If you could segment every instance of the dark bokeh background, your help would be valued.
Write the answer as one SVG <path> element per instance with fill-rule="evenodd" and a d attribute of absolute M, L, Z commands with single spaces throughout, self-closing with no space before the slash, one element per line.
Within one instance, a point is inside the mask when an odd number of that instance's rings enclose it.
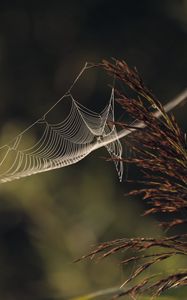
<path fill-rule="evenodd" d="M 116 57 L 125 59 L 131 66 L 136 66 L 147 84 L 163 103 L 175 96 L 186 87 L 187 63 L 187 1 L 174 0 L 150 1 L 107 1 L 103 0 L 87 1 L 0 1 L 0 116 L 1 144 L 5 143 L 12 137 L 39 117 L 65 92 L 86 61 L 97 62 L 104 58 Z M 128 276 L 128 270 L 123 270 L 119 267 L 117 258 L 111 258 L 99 264 L 87 262 L 73 265 L 72 260 L 85 253 L 96 242 L 124 236 L 163 234 L 158 228 L 154 219 L 139 217 L 143 209 L 141 201 L 124 197 L 126 183 L 119 184 L 113 165 L 99 158 L 107 153 L 101 150 L 76 165 L 60 170 L 38 175 L 0 186 L 0 299 L 52 299 L 68 297 L 119 284 Z M 96 74 L 88 74 L 80 84 L 77 96 L 80 102 L 91 107 L 102 107 L 106 102 L 106 97 L 102 102 L 103 88 L 107 83 Z M 166 272 L 180 265 L 184 268 L 184 262 L 177 260 L 163 263 L 152 271 Z M 180 125 L 186 128 L 186 113 L 184 108 L 176 108 L 175 113 Z"/>

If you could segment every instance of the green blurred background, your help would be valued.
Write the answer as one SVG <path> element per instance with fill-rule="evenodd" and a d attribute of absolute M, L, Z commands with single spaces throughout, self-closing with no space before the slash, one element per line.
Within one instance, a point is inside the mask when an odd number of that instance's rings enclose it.
<path fill-rule="evenodd" d="M 163 103 L 175 96 L 186 87 L 187 63 L 187 1 L 174 0 L 146 1 L 109 1 L 102 0 L 84 1 L 0 1 L 0 123 L 1 144 L 5 143 L 38 118 L 63 95 L 86 61 L 99 62 L 102 58 L 110 59 L 110 57 L 123 58 L 132 66 L 136 66 L 147 84 Z M 157 220 L 150 217 L 142 218 L 143 204 L 140 199 L 125 197 L 128 187 L 126 182 L 120 183 L 112 163 L 104 161 L 101 157 L 109 155 L 102 148 L 79 163 L 66 168 L 33 176 L 0 186 L 0 299 L 10 300 L 19 299 L 62 299 L 122 284 L 131 269 L 119 266 L 119 257 L 111 257 L 99 263 L 88 261 L 74 264 L 73 260 L 88 252 L 92 246 L 100 242 L 122 237 L 159 235 L 163 234 L 157 226 Z M 109 91 L 106 78 L 97 73 L 90 71 L 77 86 L 76 97 L 81 103 L 91 108 L 100 109 L 107 103 Z M 184 268 L 186 262 L 179 258 L 158 264 L 151 272 L 169 272 L 177 267 Z M 175 110 L 175 114 L 180 125 L 186 129 L 184 106 Z M 185 299 L 185 292 L 175 292 L 177 299 Z M 133 179 L 133 170 L 129 168 L 129 177 Z"/>

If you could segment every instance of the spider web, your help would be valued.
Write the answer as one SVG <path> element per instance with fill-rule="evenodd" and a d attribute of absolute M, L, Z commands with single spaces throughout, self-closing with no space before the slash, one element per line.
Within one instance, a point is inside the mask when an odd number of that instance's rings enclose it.
<path fill-rule="evenodd" d="M 0 183 L 2 183 L 39 173 L 67 166 L 76 163 L 98 148 L 105 147 L 113 159 L 120 180 L 121 182 L 123 176 L 122 147 L 120 140 L 126 136 L 139 128 L 143 128 L 147 125 L 144 122 L 138 121 L 133 122 L 133 128 L 126 128 L 117 132 L 114 122 L 114 88 L 112 88 L 108 105 L 99 113 L 90 110 L 82 105 L 73 97 L 72 89 L 86 69 L 95 67 L 87 62 L 67 92 L 39 119 L 15 137 L 11 142 L 0 147 Z M 71 104 L 70 110 L 68 116 L 62 121 L 58 123 L 50 123 L 47 119 L 48 114 L 63 100 L 70 100 Z M 165 112 L 170 111 L 187 98 L 187 88 L 181 94 L 163 106 Z M 34 127 L 41 132 L 40 136 L 32 146 L 26 147 L 24 142 L 31 134 L 30 130 Z M 162 111 L 156 110 L 152 114 L 159 119 L 162 115 Z"/>
<path fill-rule="evenodd" d="M 117 158 L 114 162 L 118 173 L 119 179 L 122 180 L 123 172 L 123 164 L 120 160 L 122 153 L 122 146 L 117 136 L 117 132 L 114 123 L 114 88 L 112 88 L 108 105 L 99 113 L 89 110 L 75 100 L 72 94 L 72 89 L 80 77 L 86 69 L 94 67 L 86 63 L 84 67 L 79 74 L 68 91 L 38 120 L 15 137 L 10 143 L 5 145 L 0 148 L 0 183 L 6 182 L 39 173 L 67 166 L 76 163 L 98 148 L 102 147 L 102 143 L 112 157 Z M 68 116 L 62 121 L 58 123 L 50 123 L 47 119 L 47 115 L 63 100 L 72 102 Z M 23 140 L 31 134 L 30 130 L 34 127 L 40 129 L 41 135 L 34 144 L 27 148 L 24 145 Z M 112 141 L 103 144 L 106 138 Z"/>

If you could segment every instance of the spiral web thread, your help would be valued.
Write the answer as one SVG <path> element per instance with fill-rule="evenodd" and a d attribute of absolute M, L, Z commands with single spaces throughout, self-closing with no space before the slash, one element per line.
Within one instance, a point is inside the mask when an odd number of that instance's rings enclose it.
<path fill-rule="evenodd" d="M 119 179 L 122 180 L 123 172 L 123 164 L 120 160 L 122 153 L 122 146 L 117 136 L 117 132 L 114 123 L 114 87 L 112 89 L 108 105 L 99 113 L 94 112 L 86 108 L 75 100 L 71 92 L 76 83 L 85 70 L 94 67 L 86 63 L 84 67 L 79 74 L 68 91 L 38 120 L 15 137 L 10 143 L 5 145 L 0 148 L 0 183 L 6 182 L 39 173 L 71 165 L 81 160 L 93 151 L 102 146 L 102 142 L 106 139 L 112 142 L 108 142 L 104 145 L 112 157 L 117 158 L 114 162 L 118 173 Z M 46 116 L 63 100 L 71 100 L 71 107 L 68 115 L 61 123 L 49 123 Z M 34 126 L 42 131 L 40 138 L 30 147 L 25 148 L 23 142 L 24 138 L 31 134 L 30 129 Z"/>

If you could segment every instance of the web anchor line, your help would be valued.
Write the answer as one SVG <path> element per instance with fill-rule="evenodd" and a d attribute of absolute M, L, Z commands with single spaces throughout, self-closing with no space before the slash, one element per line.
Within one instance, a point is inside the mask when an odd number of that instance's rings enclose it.
<path fill-rule="evenodd" d="M 73 88 L 86 69 L 95 67 L 93 65 L 86 63 L 66 93 L 40 118 L 15 137 L 10 143 L 0 147 L 0 183 L 8 182 L 17 179 L 39 173 L 44 172 L 74 164 L 81 160 L 92 152 L 102 147 L 106 148 L 112 158 L 115 158 L 114 163 L 121 182 L 123 176 L 122 147 L 120 139 L 126 136 L 136 129 L 123 129 L 117 132 L 114 122 L 115 121 L 114 110 L 114 88 L 112 88 L 108 105 L 99 113 L 89 110 L 77 101 L 76 101 L 71 92 Z M 47 115 L 65 98 L 71 99 L 71 107 L 68 115 L 62 122 L 52 124 L 47 121 Z M 32 127 L 39 125 L 42 127 L 42 133 L 40 137 L 33 145 L 27 148 L 24 145 L 24 137 L 28 138 L 28 132 Z M 166 112 L 172 109 L 183 101 L 187 96 L 187 89 L 182 94 L 164 106 Z M 140 128 L 146 127 L 143 122 L 136 122 L 133 127 Z M 163 114 L 159 111 L 155 111 L 154 116 L 158 118 Z"/>

